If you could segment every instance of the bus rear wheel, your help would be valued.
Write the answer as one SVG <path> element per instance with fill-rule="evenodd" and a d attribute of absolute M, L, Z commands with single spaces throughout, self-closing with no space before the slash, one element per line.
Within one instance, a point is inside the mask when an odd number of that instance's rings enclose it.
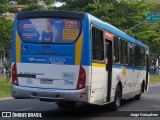
<path fill-rule="evenodd" d="M 122 91 L 119 85 L 117 85 L 115 92 L 114 102 L 111 104 L 113 105 L 112 108 L 114 111 L 117 111 L 120 106 L 122 97 Z"/>
<path fill-rule="evenodd" d="M 59 108 L 74 108 L 76 104 L 76 102 L 64 101 L 59 101 L 55 103 L 57 104 Z"/>

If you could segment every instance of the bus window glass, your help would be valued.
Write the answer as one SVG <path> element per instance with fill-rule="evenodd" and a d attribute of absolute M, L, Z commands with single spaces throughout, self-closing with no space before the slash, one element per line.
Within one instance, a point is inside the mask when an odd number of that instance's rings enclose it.
<path fill-rule="evenodd" d="M 131 44 L 129 44 L 129 65 L 134 65 L 134 46 Z"/>
<path fill-rule="evenodd" d="M 128 51 L 127 53 L 128 49 L 127 51 L 128 46 L 127 48 L 127 42 L 121 39 L 120 42 L 120 49 L 121 53 L 120 51 L 121 55 L 120 62 L 122 64 L 127 64 L 128 60 Z"/>
<path fill-rule="evenodd" d="M 141 66 L 144 67 L 145 67 L 146 63 L 145 55 L 145 51 L 142 47 L 141 49 Z"/>
<path fill-rule="evenodd" d="M 119 63 L 119 39 L 116 35 L 114 38 L 114 53 L 115 61 L 113 62 L 118 63 Z"/>
<path fill-rule="evenodd" d="M 93 44 L 92 42 L 93 46 L 92 49 L 93 47 L 93 60 L 97 60 L 102 61 L 104 60 L 104 51 L 103 36 L 103 31 L 98 29 L 94 27 L 92 29 L 92 40 Z"/>
<path fill-rule="evenodd" d="M 81 29 L 81 22 L 77 20 L 67 19 L 49 18 L 38 18 L 34 19 L 28 19 L 20 20 L 19 23 L 19 30 L 18 28 L 19 35 L 20 37 L 23 42 L 34 43 L 72 43 L 76 40 L 80 33 Z"/>
<path fill-rule="evenodd" d="M 135 66 L 141 66 L 141 61 L 142 63 L 141 58 L 141 48 L 137 46 L 135 46 L 135 59 L 134 60 Z"/>

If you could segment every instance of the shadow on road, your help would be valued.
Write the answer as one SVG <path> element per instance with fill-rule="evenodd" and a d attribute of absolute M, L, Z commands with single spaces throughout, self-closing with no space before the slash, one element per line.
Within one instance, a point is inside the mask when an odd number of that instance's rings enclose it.
<path fill-rule="evenodd" d="M 111 116 L 116 117 L 116 113 L 119 117 L 120 114 L 125 114 L 125 112 L 121 111 L 113 111 L 112 108 L 112 104 L 109 104 L 102 106 L 93 105 L 84 103 L 77 103 L 76 107 L 71 109 L 65 109 L 59 108 L 49 111 L 44 112 L 44 113 L 46 116 L 59 117 L 100 117 L 98 116 L 104 117 Z M 136 102 L 135 101 L 134 99 L 130 99 L 128 100 L 122 100 L 121 107 L 125 106 L 132 103 L 132 102 Z"/>

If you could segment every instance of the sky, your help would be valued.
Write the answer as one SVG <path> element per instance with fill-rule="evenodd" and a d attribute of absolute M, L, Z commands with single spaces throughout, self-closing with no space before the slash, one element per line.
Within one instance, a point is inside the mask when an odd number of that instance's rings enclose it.
<path fill-rule="evenodd" d="M 56 2 L 55 5 L 57 7 L 59 7 L 63 5 L 64 4 L 66 3 Z"/>

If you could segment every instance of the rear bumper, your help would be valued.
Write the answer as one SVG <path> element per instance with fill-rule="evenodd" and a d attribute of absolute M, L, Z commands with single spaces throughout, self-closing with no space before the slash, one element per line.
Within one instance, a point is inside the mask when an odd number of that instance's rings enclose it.
<path fill-rule="evenodd" d="M 11 86 L 12 88 L 11 93 L 12 91 L 12 97 L 19 99 L 30 99 L 34 98 L 35 99 L 39 99 L 55 101 L 76 101 L 85 102 L 89 102 L 89 98 L 90 88 L 88 87 L 85 88 L 80 90 L 64 90 L 54 89 L 38 88 L 34 88 L 18 86 L 12 84 Z"/>

